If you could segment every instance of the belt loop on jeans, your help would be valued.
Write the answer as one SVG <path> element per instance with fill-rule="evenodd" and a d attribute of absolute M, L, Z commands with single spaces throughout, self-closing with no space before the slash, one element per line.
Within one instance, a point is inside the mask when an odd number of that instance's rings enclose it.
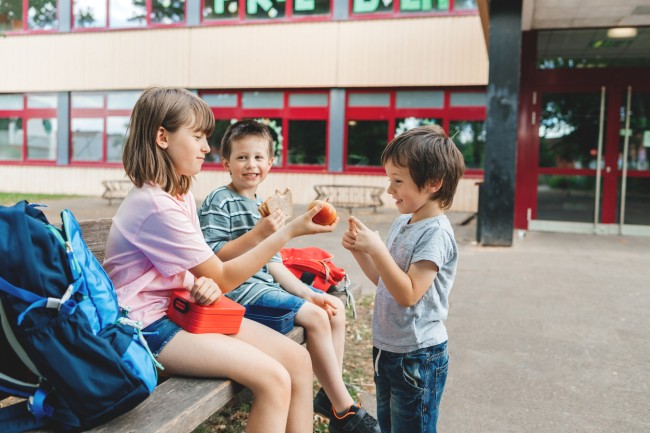
<path fill-rule="evenodd" d="M 374 364 L 375 370 L 375 375 L 378 375 L 378 368 L 379 359 L 381 355 L 382 350 L 380 349 L 378 349 L 377 358 L 376 356 L 375 362 L 375 366 Z"/>

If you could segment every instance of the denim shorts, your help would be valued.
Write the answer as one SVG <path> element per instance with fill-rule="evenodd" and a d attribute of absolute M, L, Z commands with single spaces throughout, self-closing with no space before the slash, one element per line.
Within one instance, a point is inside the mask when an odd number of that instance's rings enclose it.
<path fill-rule="evenodd" d="M 290 310 L 294 313 L 297 313 L 300 308 L 305 304 L 305 300 L 286 291 L 280 288 L 274 289 L 265 292 L 252 302 L 249 304 L 251 305 L 271 307 L 282 308 Z M 317 289 L 310 287 L 313 291 L 319 293 L 325 293 Z"/>
<path fill-rule="evenodd" d="M 164 347 L 182 328 L 170 320 L 167 316 L 164 316 L 157 320 L 142 330 L 142 333 L 153 355 L 157 358 Z"/>
<path fill-rule="evenodd" d="M 446 341 L 438 345 L 425 348 L 406 353 L 393 353 L 373 348 L 373 361 L 375 368 L 374 380 L 376 385 L 377 413 L 378 420 L 382 433 L 435 433 L 437 429 L 437 422 L 440 403 L 447 376 L 449 358 Z"/>

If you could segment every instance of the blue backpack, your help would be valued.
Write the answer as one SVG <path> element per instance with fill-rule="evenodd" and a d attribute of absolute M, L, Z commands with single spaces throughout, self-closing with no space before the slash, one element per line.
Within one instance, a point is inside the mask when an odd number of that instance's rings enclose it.
<path fill-rule="evenodd" d="M 50 424 L 67 429 L 85 429 L 101 424 L 133 408 L 149 396 L 158 382 L 155 363 L 140 331 L 142 325 L 131 320 L 119 308 L 112 282 L 84 242 L 79 225 L 69 210 L 61 212 L 62 229 L 52 226 L 39 208 L 22 201 L 11 207 L 0 206 L 0 391 L 0 400 L 8 395 L 19 397 L 19 403 L 0 409 L 0 432 L 19 432 Z"/>

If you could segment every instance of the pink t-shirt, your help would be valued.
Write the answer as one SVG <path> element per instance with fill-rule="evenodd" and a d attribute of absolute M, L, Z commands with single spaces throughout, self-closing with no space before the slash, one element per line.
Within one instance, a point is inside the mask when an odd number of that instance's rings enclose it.
<path fill-rule="evenodd" d="M 115 287 L 120 305 L 130 309 L 129 318 L 141 321 L 145 327 L 164 316 L 173 290 L 191 287 L 195 279 L 188 270 L 208 260 L 214 254 L 203 238 L 198 221 L 195 198 L 189 192 L 180 199 L 175 198 L 158 187 L 145 185 L 141 188 L 133 188 L 123 202 L 114 217 L 108 238 L 104 266 Z"/>

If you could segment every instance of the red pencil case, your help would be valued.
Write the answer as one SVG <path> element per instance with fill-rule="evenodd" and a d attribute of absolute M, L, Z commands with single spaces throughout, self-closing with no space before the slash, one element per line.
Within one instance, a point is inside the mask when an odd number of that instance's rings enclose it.
<path fill-rule="evenodd" d="M 221 296 L 218 301 L 210 305 L 204 306 L 196 304 L 191 297 L 190 293 L 185 290 L 176 290 L 171 297 L 167 313 L 170 319 L 185 330 L 192 333 L 210 333 L 233 334 L 238 333 L 245 311 L 245 307 L 231 300 L 224 296 Z"/>

